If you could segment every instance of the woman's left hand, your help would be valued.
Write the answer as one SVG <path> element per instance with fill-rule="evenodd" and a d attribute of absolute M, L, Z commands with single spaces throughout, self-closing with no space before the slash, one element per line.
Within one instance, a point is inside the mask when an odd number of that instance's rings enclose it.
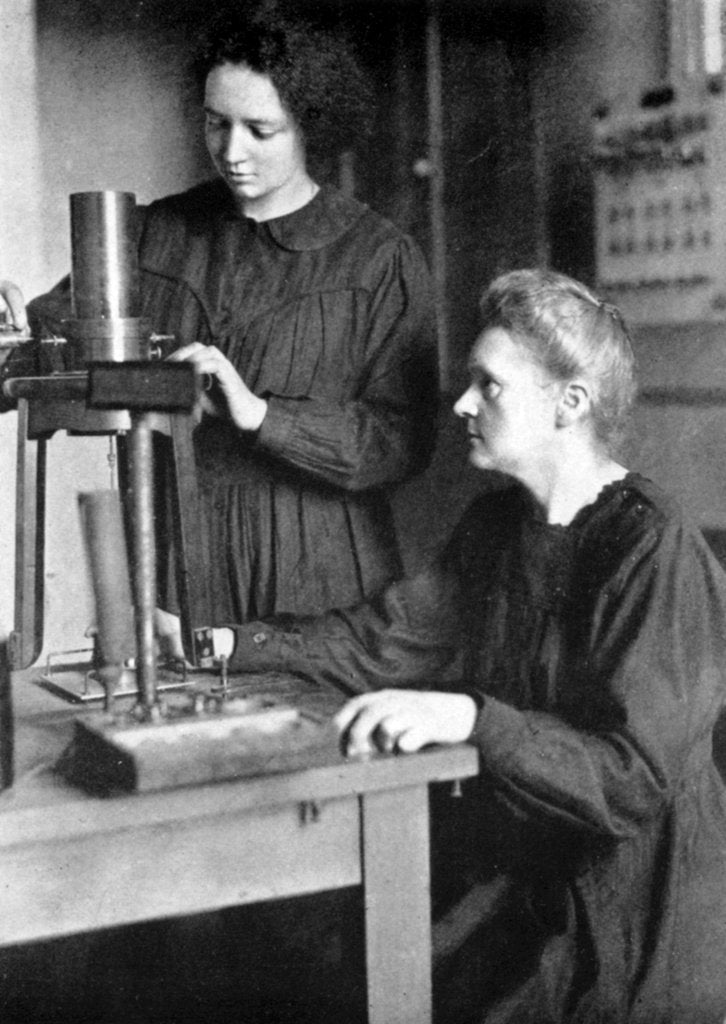
<path fill-rule="evenodd" d="M 201 401 L 203 410 L 213 415 L 229 417 L 241 431 L 255 431 L 259 429 L 267 411 L 267 403 L 251 392 L 232 364 L 218 348 L 196 342 L 179 348 L 168 357 L 170 361 L 191 361 L 200 375 L 206 375 L 214 381 L 211 390 L 203 391 Z"/>
<path fill-rule="evenodd" d="M 358 756 L 376 752 L 414 752 L 431 743 L 451 744 L 466 741 L 471 734 L 477 715 L 477 706 L 472 698 L 464 694 L 393 689 L 364 694 L 351 699 L 335 717 L 334 721 L 341 734 L 343 750 L 347 756 Z"/>

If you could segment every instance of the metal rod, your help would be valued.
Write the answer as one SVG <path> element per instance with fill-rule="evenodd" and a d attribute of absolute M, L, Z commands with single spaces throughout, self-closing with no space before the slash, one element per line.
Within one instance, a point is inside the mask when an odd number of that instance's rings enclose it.
<path fill-rule="evenodd" d="M 32 443 L 28 440 L 29 406 L 27 400 L 18 401 L 18 418 L 15 521 L 16 525 L 15 556 L 14 630 L 10 637 L 9 656 L 12 669 L 23 669 L 33 664 L 40 655 L 43 643 L 44 623 L 44 591 L 45 577 L 44 554 L 45 517 L 46 443 L 44 438 Z"/>
<path fill-rule="evenodd" d="M 12 686 L 11 669 L 8 656 L 7 643 L 0 643 L 0 790 L 8 788 L 14 783 L 14 723 L 12 699 Z"/>
<path fill-rule="evenodd" d="M 149 715 L 156 706 L 156 670 L 154 624 L 154 614 L 156 606 L 156 561 L 153 510 L 153 446 L 150 414 L 143 412 L 132 415 L 132 426 L 129 437 L 130 477 L 132 517 L 132 574 L 134 594 L 137 653 L 137 665 L 138 705 Z"/>

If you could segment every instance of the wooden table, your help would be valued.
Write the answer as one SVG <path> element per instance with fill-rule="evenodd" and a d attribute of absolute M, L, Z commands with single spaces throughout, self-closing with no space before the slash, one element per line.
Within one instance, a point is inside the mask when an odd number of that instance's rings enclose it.
<path fill-rule="evenodd" d="M 477 753 L 470 745 L 433 749 L 417 754 L 337 763 L 291 772 L 147 794 L 101 799 L 87 796 L 57 776 L 51 766 L 67 742 L 73 717 L 79 713 L 21 677 L 13 681 L 16 727 L 16 784 L 0 796 L 0 945 L 16 944 L 130 923 L 363 884 L 364 892 L 369 1024 L 426 1024 L 431 1018 L 431 925 L 430 921 L 428 784 L 476 775 Z"/>

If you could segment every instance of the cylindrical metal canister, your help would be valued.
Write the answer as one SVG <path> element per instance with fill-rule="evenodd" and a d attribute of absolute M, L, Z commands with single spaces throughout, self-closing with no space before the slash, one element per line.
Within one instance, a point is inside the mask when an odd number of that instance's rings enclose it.
<path fill-rule="evenodd" d="M 113 490 L 83 493 L 79 495 L 82 526 L 88 557 L 96 610 L 96 625 L 99 651 L 102 665 L 122 668 L 125 661 L 136 655 L 135 632 L 130 573 L 119 493 Z"/>
<path fill-rule="evenodd" d="M 72 261 L 71 280 L 73 317 L 67 323 L 67 332 L 74 346 L 74 366 L 79 367 L 92 362 L 139 360 L 149 358 L 149 326 L 140 316 L 140 294 L 134 193 L 102 191 L 76 193 L 70 196 Z"/>
<path fill-rule="evenodd" d="M 138 265 L 134 194 L 126 192 L 101 191 L 75 193 L 70 196 L 72 262 L 72 286 L 73 314 L 76 319 L 115 318 L 136 318 L 140 314 Z"/>

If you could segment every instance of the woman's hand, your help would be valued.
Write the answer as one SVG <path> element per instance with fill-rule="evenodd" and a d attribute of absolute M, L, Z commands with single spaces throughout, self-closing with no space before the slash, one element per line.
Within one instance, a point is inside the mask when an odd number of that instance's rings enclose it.
<path fill-rule="evenodd" d="M 154 628 L 160 655 L 164 660 L 185 662 L 181 633 L 181 626 L 179 617 L 160 608 L 156 608 L 154 614 Z"/>
<path fill-rule="evenodd" d="M 414 752 L 431 743 L 451 744 L 466 741 L 471 734 L 477 715 L 476 701 L 464 694 L 390 689 L 360 695 L 349 701 L 335 717 L 334 721 L 341 734 L 343 750 L 347 756 L 358 756 L 376 752 Z"/>
<path fill-rule="evenodd" d="M 167 661 L 186 661 L 182 642 L 180 618 L 176 615 L 156 607 L 154 614 L 154 629 L 160 656 Z M 235 640 L 234 630 L 230 627 L 216 627 L 212 629 L 214 652 L 215 656 L 229 658 L 234 650 Z"/>
<path fill-rule="evenodd" d="M 27 316 L 23 296 L 19 287 L 9 280 L 0 280 L 0 310 L 6 310 L 11 324 L 19 331 L 27 329 L 28 324 Z"/>
<path fill-rule="evenodd" d="M 172 361 L 191 361 L 200 375 L 206 375 L 212 379 L 212 388 L 203 392 L 201 401 L 203 410 L 213 415 L 230 418 L 239 429 L 245 431 L 255 431 L 259 429 L 267 411 L 267 402 L 252 393 L 242 379 L 232 364 L 218 348 L 196 342 L 178 349 L 167 358 Z"/>

